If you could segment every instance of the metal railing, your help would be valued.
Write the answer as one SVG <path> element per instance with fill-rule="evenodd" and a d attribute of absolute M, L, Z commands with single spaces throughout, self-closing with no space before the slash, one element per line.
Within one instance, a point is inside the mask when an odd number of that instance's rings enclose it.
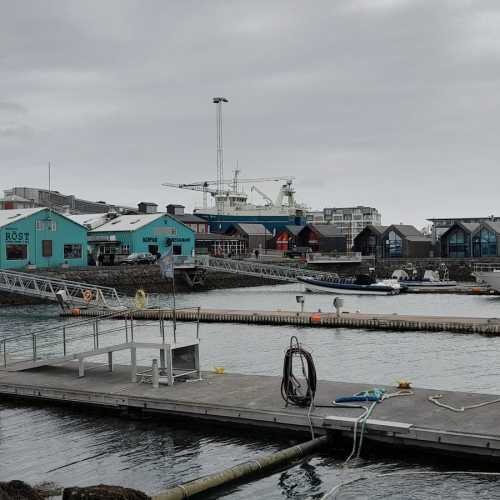
<path fill-rule="evenodd" d="M 248 261 L 244 260 L 219 258 L 208 256 L 198 256 L 196 259 L 197 266 L 208 270 L 253 276 L 275 280 L 291 282 L 297 282 L 299 277 L 316 277 L 320 275 L 327 276 L 332 276 L 332 273 L 323 272 L 301 268 L 289 267 L 262 263 L 258 261 Z"/>
<path fill-rule="evenodd" d="M 65 302 L 72 305 L 82 305 L 112 309 L 122 309 L 125 307 L 115 288 L 71 281 L 15 271 L 0 269 L 0 290 L 6 291 L 23 295 L 45 299 L 53 301 L 58 301 L 57 292 L 61 292 Z"/>
<path fill-rule="evenodd" d="M 177 342 L 177 327 L 174 319 L 171 334 L 167 334 L 166 324 L 167 318 L 161 315 L 153 321 L 135 320 L 134 315 L 135 309 L 125 311 L 119 311 L 93 318 L 70 322 L 54 327 L 24 334 L 0 339 L 0 366 L 7 367 L 19 363 L 47 361 L 47 365 L 51 362 L 63 361 L 69 357 L 76 358 L 79 354 L 92 352 L 108 346 L 104 345 L 106 340 L 111 339 L 110 334 L 116 334 L 111 338 L 112 346 L 137 342 L 137 335 L 144 331 L 144 327 L 154 325 L 158 334 L 158 342 L 164 344 L 169 341 Z M 188 309 L 197 309 L 198 319 L 196 326 L 196 339 L 199 340 L 199 318 L 200 308 L 185 308 Z M 106 320 L 113 320 L 113 325 L 105 324 Z"/>
<path fill-rule="evenodd" d="M 329 262 L 333 263 L 344 262 L 361 262 L 362 259 L 361 252 L 346 252 L 344 253 L 308 253 L 306 259 L 308 263 L 312 263 L 319 262 L 324 263 Z"/>
<path fill-rule="evenodd" d="M 489 272 L 495 272 L 495 271 L 500 273 L 500 262 L 498 263 L 478 263 L 474 264 L 474 273 Z"/>

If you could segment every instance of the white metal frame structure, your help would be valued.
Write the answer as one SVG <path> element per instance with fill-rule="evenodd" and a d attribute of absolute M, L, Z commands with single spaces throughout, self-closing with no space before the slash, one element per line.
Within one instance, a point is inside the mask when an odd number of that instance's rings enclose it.
<path fill-rule="evenodd" d="M 200 309 L 197 307 L 197 321 L 195 333 L 192 338 L 179 341 L 175 326 L 167 333 L 165 317 L 161 316 L 158 320 L 151 322 L 134 320 L 134 310 L 121 311 L 103 315 L 99 317 L 66 323 L 56 327 L 0 339 L 0 369 L 11 371 L 21 371 L 51 365 L 58 365 L 77 360 L 79 377 L 85 377 L 85 362 L 87 358 L 107 354 L 108 369 L 113 372 L 113 353 L 130 349 L 131 381 L 138 382 L 138 377 L 151 371 L 137 373 L 137 349 L 159 350 L 160 372 L 167 385 L 173 385 L 176 378 L 196 375 L 197 379 L 201 377 L 199 358 L 199 321 Z M 140 340 L 143 327 L 152 326 L 156 332 L 154 341 Z M 105 322 L 110 319 L 114 320 L 113 325 Z"/>
<path fill-rule="evenodd" d="M 62 298 L 68 305 L 96 307 L 111 309 L 122 309 L 125 307 L 115 288 L 108 287 L 53 278 L 32 274 L 15 271 L 0 269 L 0 291 L 4 291 L 59 302 L 56 293 L 61 292 Z"/>
<path fill-rule="evenodd" d="M 297 278 L 302 277 L 335 276 L 333 273 L 324 272 L 299 268 L 288 267 L 277 265 L 267 264 L 255 261 L 221 258 L 206 256 L 200 256 L 196 258 L 197 267 L 212 271 L 216 271 L 253 276 L 275 280 L 291 282 L 298 282 Z"/>

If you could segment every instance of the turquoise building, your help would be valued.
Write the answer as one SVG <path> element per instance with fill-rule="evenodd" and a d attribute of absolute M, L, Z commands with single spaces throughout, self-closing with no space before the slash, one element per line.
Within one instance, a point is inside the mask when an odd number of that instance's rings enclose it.
<path fill-rule="evenodd" d="M 87 231 L 85 227 L 54 211 L 44 208 L 31 208 L 29 209 L 20 209 L 0 210 L 0 268 L 9 269 L 21 269 L 30 264 L 40 268 L 58 267 L 64 264 L 70 266 L 87 266 Z"/>
<path fill-rule="evenodd" d="M 164 253 L 171 246 L 174 255 L 188 257 L 193 255 L 195 243 L 195 232 L 187 226 L 168 214 L 162 213 L 153 214 L 121 215 L 90 231 L 89 232 L 89 243 L 94 249 L 93 253 L 113 254 L 117 256 L 124 256 L 134 253 L 143 253 L 148 252 L 154 255 Z"/>

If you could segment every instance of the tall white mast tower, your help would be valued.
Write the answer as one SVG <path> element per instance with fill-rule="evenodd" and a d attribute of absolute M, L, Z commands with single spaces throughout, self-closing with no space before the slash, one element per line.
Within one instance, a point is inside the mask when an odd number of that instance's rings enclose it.
<path fill-rule="evenodd" d="M 217 137 L 217 195 L 216 200 L 217 210 L 219 215 L 223 207 L 223 201 L 222 197 L 224 176 L 223 169 L 223 142 L 222 119 L 222 103 L 227 103 L 228 99 L 224 97 L 214 97 L 213 102 L 216 106 L 216 115 Z"/>

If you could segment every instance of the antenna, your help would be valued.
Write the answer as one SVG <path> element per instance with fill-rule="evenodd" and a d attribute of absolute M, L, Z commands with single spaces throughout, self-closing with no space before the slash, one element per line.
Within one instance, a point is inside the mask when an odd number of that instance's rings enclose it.
<path fill-rule="evenodd" d="M 213 97 L 213 103 L 216 104 L 216 116 L 217 138 L 217 194 L 220 195 L 222 194 L 223 173 L 223 143 L 222 120 L 222 103 L 227 103 L 228 99 L 224 97 Z M 219 213 L 221 211 L 223 202 L 216 197 L 217 208 Z"/>

